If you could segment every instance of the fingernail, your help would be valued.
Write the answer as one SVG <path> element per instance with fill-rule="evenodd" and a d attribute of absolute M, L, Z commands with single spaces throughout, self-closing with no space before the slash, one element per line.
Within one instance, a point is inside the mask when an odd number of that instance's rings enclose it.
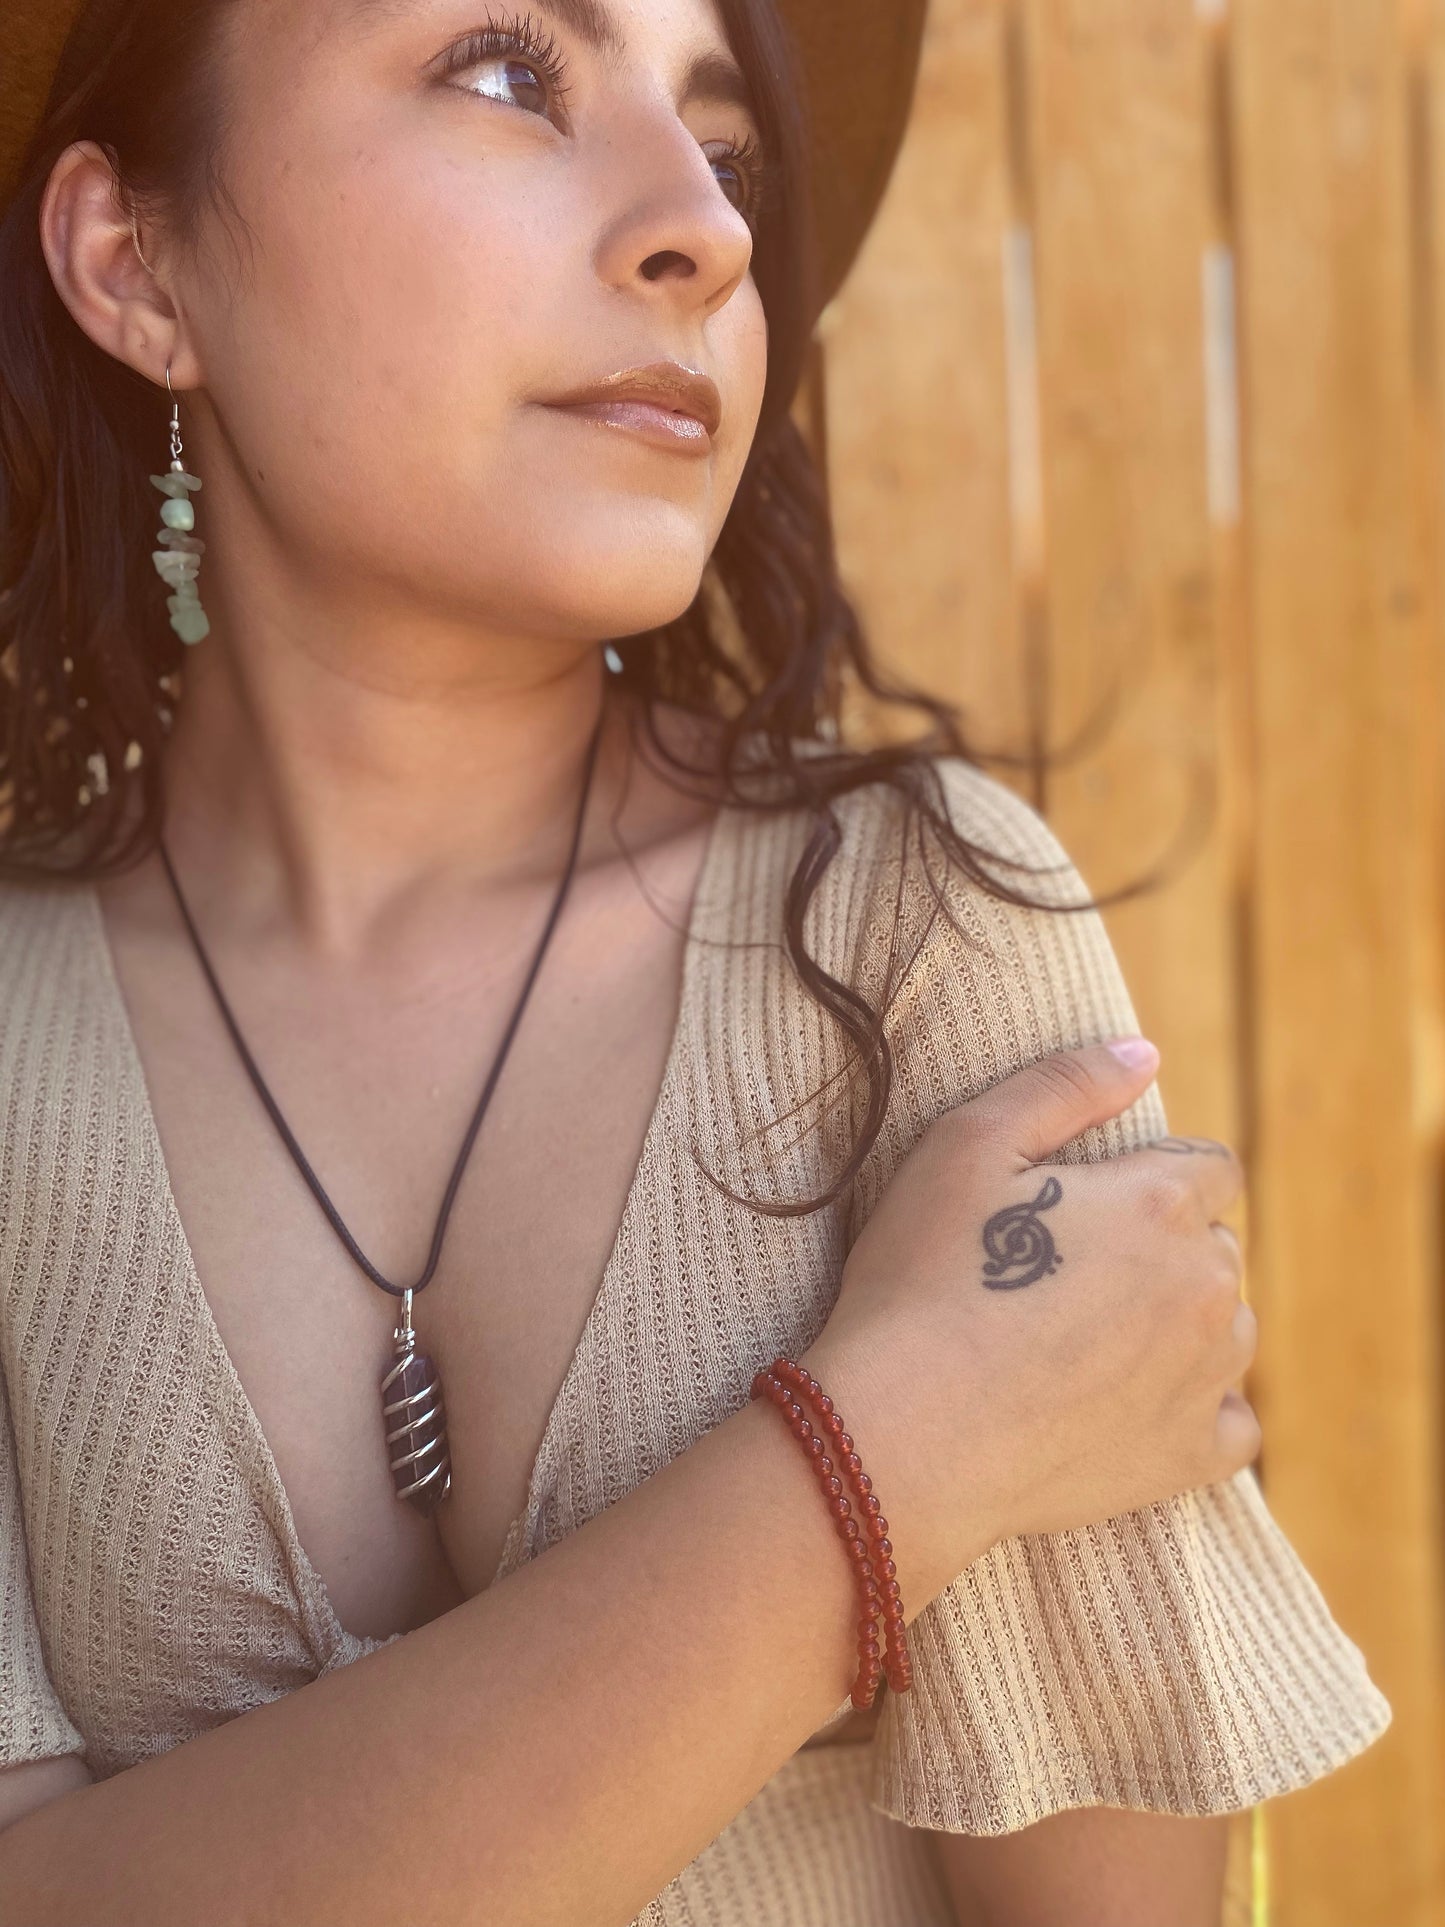
<path fill-rule="evenodd" d="M 1160 1054 L 1153 1043 L 1141 1036 L 1108 1041 L 1107 1047 L 1116 1058 L 1130 1068 L 1137 1068 L 1158 1063 Z"/>

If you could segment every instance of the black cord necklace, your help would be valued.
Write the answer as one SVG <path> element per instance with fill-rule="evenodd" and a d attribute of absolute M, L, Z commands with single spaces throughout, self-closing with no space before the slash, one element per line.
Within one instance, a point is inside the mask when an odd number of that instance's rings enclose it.
<path fill-rule="evenodd" d="M 417 1350 L 412 1320 L 412 1300 L 435 1275 L 451 1210 L 473 1145 L 563 905 L 575 868 L 603 719 L 600 712 L 586 752 L 582 790 L 567 860 L 542 936 L 458 1154 L 440 1206 L 425 1267 L 413 1285 L 399 1286 L 386 1279 L 359 1248 L 291 1131 L 246 1044 L 203 945 L 163 839 L 160 854 L 184 922 L 222 1016 L 260 1098 L 298 1168 L 352 1258 L 373 1283 L 402 1301 L 401 1319 L 394 1331 L 394 1359 L 381 1380 L 383 1425 L 396 1495 L 429 1514 L 451 1490 L 451 1466 L 440 1376 L 431 1356 Z"/>

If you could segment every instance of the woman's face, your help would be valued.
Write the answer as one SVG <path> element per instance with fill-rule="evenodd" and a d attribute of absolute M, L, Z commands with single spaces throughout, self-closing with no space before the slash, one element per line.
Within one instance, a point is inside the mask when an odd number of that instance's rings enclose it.
<path fill-rule="evenodd" d="M 711 0 L 551 0 L 513 9 L 494 0 L 239 0 L 227 27 L 221 74 L 229 95 L 221 170 L 244 226 L 218 213 L 199 262 L 176 288 L 237 491 L 309 580 L 521 634 L 564 640 L 629 634 L 671 620 L 690 604 L 731 502 L 755 430 L 764 384 L 767 333 L 750 266 L 748 145 L 757 133 Z M 555 403 L 600 378 L 674 361 L 715 383 L 719 416 L 710 434 L 692 415 L 669 433 L 667 409 L 707 409 L 705 390 L 595 413 Z M 219 518 L 233 478 L 197 500 Z"/>

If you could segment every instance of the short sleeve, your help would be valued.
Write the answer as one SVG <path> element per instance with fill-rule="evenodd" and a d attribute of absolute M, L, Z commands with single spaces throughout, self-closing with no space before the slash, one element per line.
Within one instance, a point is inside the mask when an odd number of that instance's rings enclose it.
<path fill-rule="evenodd" d="M 33 1600 L 8 1400 L 0 1377 L 0 1768 L 84 1751 L 84 1740 L 65 1712 L 46 1670 Z"/>
<path fill-rule="evenodd" d="M 913 1687 L 905 1696 L 884 1692 L 871 1746 L 869 1799 L 876 1810 L 913 1826 L 970 1834 L 1007 1834 L 1063 1809 L 1099 1805 L 1197 1815 L 1240 1810 L 1318 1779 L 1363 1751 L 1387 1728 L 1393 1712 L 1268 1508 L 1253 1466 L 1226 1480 L 1078 1530 L 998 1541 L 910 1623 Z M 887 1022 L 896 1071 L 885 1129 L 856 1182 L 850 1208 L 850 1245 L 897 1164 L 935 1116 L 1048 1052 L 1138 1031 L 1137 1020 L 1100 913 L 1023 909 L 991 897 L 932 852 L 927 864 L 963 934 L 939 911 L 913 855 L 903 864 L 896 839 L 875 865 L 860 968 L 875 937 L 884 947 L 899 904 L 920 932 Z M 937 759 L 953 823 L 970 842 L 1023 863 L 1054 866 L 1043 876 L 996 866 L 993 872 L 1026 896 L 1077 904 L 1089 891 L 1042 818 L 1010 790 L 956 757 Z M 1094 1161 L 1136 1149 L 1169 1131 L 1156 1083 L 1125 1112 L 1070 1141 L 1054 1162 Z"/>

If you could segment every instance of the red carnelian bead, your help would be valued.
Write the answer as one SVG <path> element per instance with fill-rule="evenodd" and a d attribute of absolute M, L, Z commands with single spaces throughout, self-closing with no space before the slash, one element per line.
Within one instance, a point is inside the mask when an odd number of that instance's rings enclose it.
<path fill-rule="evenodd" d="M 834 1496 L 840 1496 L 843 1492 L 843 1482 L 835 1475 L 825 1477 L 826 1489 Z"/>
<path fill-rule="evenodd" d="M 854 1447 L 854 1442 L 851 1436 L 845 1431 L 839 1431 L 837 1442 L 841 1451 L 846 1454 L 852 1452 Z"/>
<path fill-rule="evenodd" d="M 875 1545 L 875 1553 L 879 1556 L 885 1558 L 891 1557 L 893 1550 L 891 1542 L 886 1536 L 880 1536 Z M 879 1519 L 878 1524 L 886 1524 L 886 1522 Z"/>
<path fill-rule="evenodd" d="M 877 1516 L 881 1511 L 881 1504 L 871 1490 L 871 1484 L 866 1475 L 860 1475 L 856 1483 L 864 1495 L 862 1502 L 862 1510 L 871 1516 Z"/>
<path fill-rule="evenodd" d="M 816 1460 L 821 1458 L 825 1452 L 825 1444 L 823 1439 L 814 1432 L 807 1436 L 806 1441 L 810 1457 Z"/>
<path fill-rule="evenodd" d="M 886 1579 L 882 1585 L 882 1591 L 885 1598 L 901 1599 L 901 1593 L 897 1579 Z"/>
<path fill-rule="evenodd" d="M 825 1423 L 827 1430 L 841 1443 L 842 1439 L 847 1436 L 844 1427 L 844 1422 L 836 1411 L 826 1417 Z"/>
<path fill-rule="evenodd" d="M 844 1527 L 845 1536 L 851 1540 L 858 1539 L 861 1533 L 861 1529 L 857 1521 L 850 1516 Z"/>
<path fill-rule="evenodd" d="M 888 1533 L 888 1523 L 886 1519 L 879 1515 L 865 1520 L 865 1529 L 870 1539 L 876 1542 L 886 1538 Z"/>
<path fill-rule="evenodd" d="M 841 1520 L 851 1519 L 851 1509 L 849 1501 L 845 1496 L 840 1496 L 830 1501 L 831 1507 L 837 1517 Z"/>
<path fill-rule="evenodd" d="M 836 1470 L 833 1460 L 827 1456 L 826 1450 L 817 1463 L 824 1476 L 832 1475 Z"/>
<path fill-rule="evenodd" d="M 878 1572 L 883 1579 L 896 1579 L 896 1565 L 892 1559 L 884 1559 L 876 1563 Z M 879 1548 L 875 1548 L 875 1554 Z"/>
<path fill-rule="evenodd" d="M 827 1395 L 820 1393 L 818 1400 L 818 1407 L 825 1417 L 833 1412 L 834 1408 L 832 1399 Z"/>
<path fill-rule="evenodd" d="M 880 1646 L 877 1638 L 861 1638 L 857 1644 L 857 1651 L 860 1657 L 878 1657 L 880 1653 Z"/>
<path fill-rule="evenodd" d="M 865 1598 L 876 1600 L 880 1597 L 878 1579 L 874 1576 L 869 1576 L 863 1584 L 863 1592 Z"/>
<path fill-rule="evenodd" d="M 858 1474 L 862 1470 L 860 1456 L 855 1452 L 851 1451 L 846 1456 L 845 1463 L 847 1470 L 852 1474 Z"/>

